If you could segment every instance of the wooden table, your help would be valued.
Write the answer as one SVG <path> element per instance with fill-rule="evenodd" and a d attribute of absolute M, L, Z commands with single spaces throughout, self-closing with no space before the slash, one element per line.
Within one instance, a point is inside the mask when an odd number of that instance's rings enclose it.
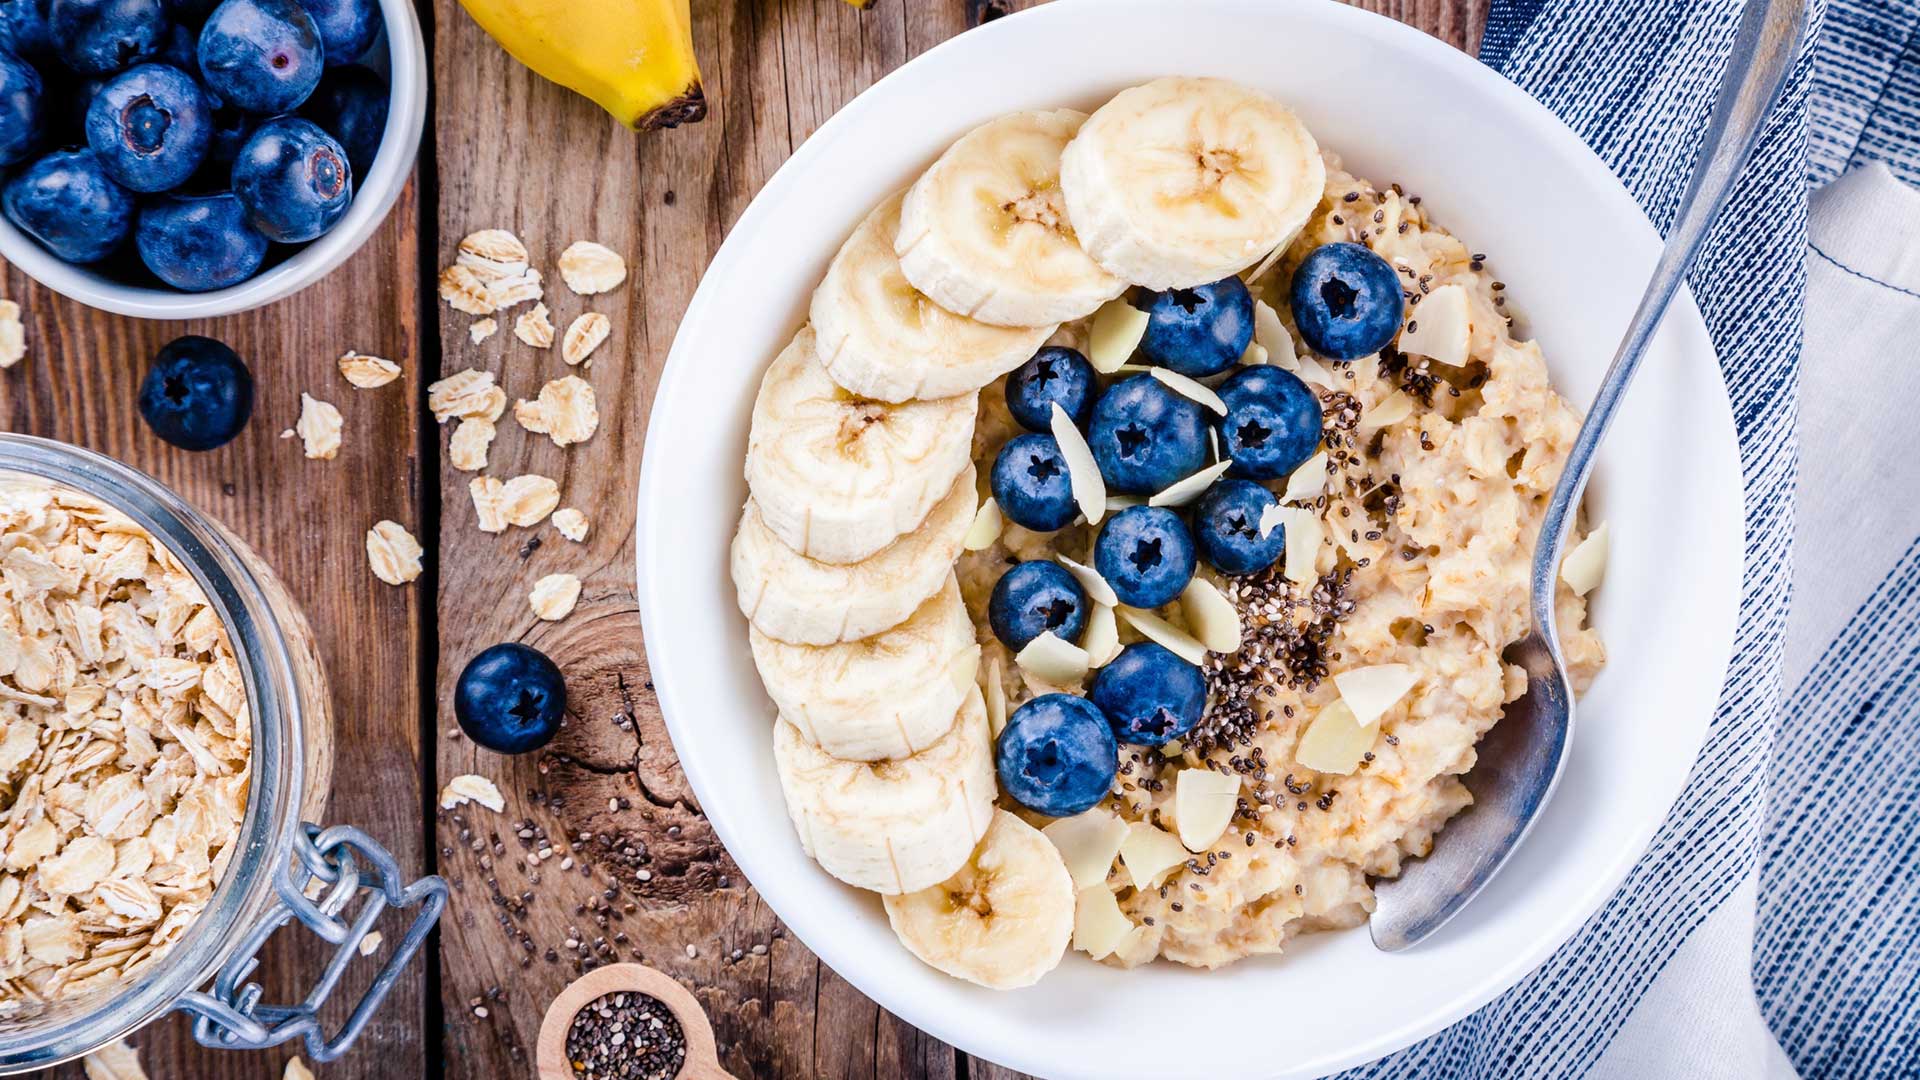
<path fill-rule="evenodd" d="M 1021 4 L 997 0 L 883 0 L 863 13 L 835 0 L 694 0 L 694 30 L 712 114 L 696 126 L 638 136 L 511 61 L 449 0 L 421 1 L 435 68 L 435 108 L 415 179 L 375 238 L 328 280 L 261 312 L 175 326 L 107 316 L 61 298 L 8 267 L 4 292 L 24 307 L 30 357 L 0 377 L 0 424 L 97 448 L 150 472 L 241 533 L 282 573 L 311 618 L 334 680 L 339 758 L 329 819 L 364 826 L 409 868 L 444 874 L 455 887 L 436 950 L 406 976 L 352 1055 L 317 1071 L 324 1080 L 445 1076 L 486 1080 L 527 1076 L 544 1007 L 590 958 L 645 961 L 692 986 L 711 1015 L 725 1065 L 740 1076 L 1000 1077 L 1013 1073 L 961 1054 L 877 1008 L 785 932 L 715 839 L 678 767 L 649 682 L 633 585 L 634 499 L 645 416 L 680 315 L 713 251 L 766 179 L 832 112 L 911 55 Z M 503 420 L 488 474 L 548 474 L 593 521 L 586 544 L 571 544 L 548 526 L 489 535 L 476 530 L 466 481 L 446 460 L 446 436 L 424 407 L 428 382 L 468 366 L 494 372 L 515 398 L 566 372 L 556 350 L 538 353 L 502 332 L 475 346 L 467 318 L 439 305 L 432 280 L 468 231 L 504 227 L 524 238 L 548 279 L 556 324 L 588 309 L 607 313 L 615 330 L 588 372 L 604 419 L 590 442 L 564 450 Z M 249 359 L 259 385 L 255 418 L 237 442 L 209 454 L 182 453 L 153 437 L 135 411 L 135 388 L 156 348 L 182 332 L 217 336 Z M 547 751 L 508 760 L 454 736 L 451 695 L 460 667 L 481 647 L 520 639 L 551 654 L 567 673 L 571 719 Z M 257 1056 L 204 1051 L 175 1017 L 134 1039 L 154 1078 L 277 1077 L 293 1046 Z M 628 256 L 629 283 L 590 304 L 562 288 L 552 264 L 569 242 L 595 238 Z M 408 587 L 385 586 L 368 572 L 362 536 L 381 517 L 409 525 L 429 551 L 425 575 Z M 1487 0 L 1360 0 L 1465 49 L 1477 42 Z M 278 433 L 294 424 L 302 390 L 336 403 L 346 418 L 338 459 L 312 462 Z M 495 778 L 508 800 L 504 813 L 436 811 L 434 797 L 445 780 L 469 771 Z M 579 609 L 560 623 L 536 622 L 525 599 L 533 580 L 563 570 L 586 582 Z M 264 969 L 271 997 L 293 997 L 320 954 L 310 942 L 280 940 Z M 404 381 L 380 390 L 351 390 L 334 367 L 347 348 L 389 357 L 405 368 Z M 528 866 L 521 827 L 576 849 L 574 862 Z"/>

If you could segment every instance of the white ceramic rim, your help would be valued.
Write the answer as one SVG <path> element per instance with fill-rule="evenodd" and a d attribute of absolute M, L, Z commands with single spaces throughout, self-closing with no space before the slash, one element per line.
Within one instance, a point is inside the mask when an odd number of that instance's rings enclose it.
<path fill-rule="evenodd" d="M 1123 1055 L 1089 1051 L 1086 1031 L 1035 1029 L 1027 1006 L 1055 1004 L 1029 990 L 994 996 L 960 985 L 930 984 L 900 965 L 917 963 L 894 943 L 876 953 L 871 896 L 855 903 L 821 902 L 817 870 L 793 865 L 798 845 L 789 828 L 771 839 L 753 805 L 779 799 L 777 790 L 738 790 L 771 770 L 767 765 L 705 758 L 702 736 L 718 724 L 747 721 L 716 712 L 714 675 L 730 675 L 745 661 L 714 658 L 714 648 L 745 653 L 743 632 L 721 641 L 689 631 L 686 604 L 709 602 L 679 580 L 725 562 L 725 552 L 689 554 L 685 534 L 694 482 L 662 474 L 702 464 L 685 460 L 668 429 L 713 421 L 715 401 L 691 396 L 700 366 L 726 362 L 705 348 L 714 324 L 740 320 L 741 289 L 775 311 L 804 312 L 804 298 L 769 293 L 746 253 L 754 236 L 784 215 L 820 210 L 793 203 L 800 176 L 828 165 L 886 98 L 945 90 L 929 73 L 987 59 L 1023 33 L 1060 30 L 1048 22 L 1113 25 L 1165 16 L 1166 7 L 1149 0 L 1058 0 L 961 34 L 891 73 L 827 121 L 772 177 L 721 245 L 681 323 L 654 401 L 643 458 L 637 536 L 638 592 L 653 682 L 686 775 L 721 840 L 776 913 L 813 951 L 857 988 L 908 1022 L 971 1053 L 1029 1072 L 1053 1076 L 1098 1076 L 1120 1070 L 1171 1075 L 1316 1076 L 1380 1057 L 1447 1026 L 1515 984 L 1567 939 L 1619 886 L 1678 797 L 1703 740 L 1731 653 L 1743 552 L 1741 486 L 1731 409 L 1697 305 L 1683 291 L 1656 341 L 1654 360 L 1627 408 L 1645 407 L 1669 374 L 1683 367 L 1691 396 L 1652 410 L 1698 429 L 1704 460 L 1676 464 L 1676 491 L 1697 502 L 1689 518 L 1711 526 L 1684 539 L 1690 549 L 1666 562 L 1624 561 L 1616 540 L 1615 589 L 1598 594 L 1595 621 L 1624 639 L 1624 622 L 1606 617 L 1632 577 L 1636 616 L 1675 611 L 1672 600 L 1642 610 L 1651 589 L 1686 582 L 1685 606 L 1698 611 L 1682 648 L 1700 661 L 1667 704 L 1670 742 L 1651 748 L 1630 826 L 1609 833 L 1605 857 L 1564 873 L 1550 912 L 1525 912 L 1536 920 L 1437 992 L 1443 997 L 1414 1012 L 1373 1016 L 1366 1032 L 1331 1046 L 1313 1029 L 1254 1048 L 1224 1046 L 1217 1057 L 1195 1056 L 1201 1037 L 1129 1040 Z M 1556 116 L 1469 56 L 1392 20 L 1331 3 L 1189 0 L 1178 8 L 1196 27 L 1215 17 L 1290 20 L 1328 34 L 1350 35 L 1452 79 L 1568 168 L 1601 219 L 1617 229 L 1616 272 L 1651 270 L 1660 238 L 1608 169 Z M 1403 957 L 1428 953 L 1451 959 L 1458 940 L 1490 934 L 1511 913 L 1502 903 L 1549 887 L 1523 864 L 1554 857 L 1548 842 L 1537 838 L 1480 901 L 1435 940 Z M 1328 958 L 1372 966 L 1359 930 L 1298 940 L 1256 978 L 1271 979 L 1274 1006 L 1281 1008 L 1291 963 L 1326 965 Z M 1569 804 L 1592 795 L 1591 767 L 1577 732 L 1567 778 L 1541 824 L 1578 814 Z M 1608 500 L 1608 455 L 1635 456 L 1637 477 L 1647 477 L 1644 451 L 1608 444 L 1589 499 Z M 1181 981 L 1219 977 L 1154 967 L 1164 986 L 1200 985 Z M 1599 375 L 1584 370 L 1569 393 L 1582 402 Z M 797 256 L 806 265 L 823 267 L 830 250 Z M 1597 708 L 1582 721 L 1598 728 L 1610 717 Z M 1623 328 L 1631 302 L 1607 313 Z M 877 187 L 853 210 L 862 211 L 885 192 Z"/>
<path fill-rule="evenodd" d="M 370 238 L 397 201 L 412 169 L 425 126 L 428 72 L 423 33 L 410 0 L 379 0 L 389 54 L 391 98 L 387 123 L 373 165 L 366 178 L 356 178 L 355 199 L 337 226 L 292 256 L 236 286 L 200 293 L 132 286 L 117 282 L 95 271 L 60 260 L 0 215 L 0 256 L 53 291 L 93 308 L 128 316 L 160 320 L 181 320 L 225 316 L 254 309 L 296 293 L 338 268 Z"/>

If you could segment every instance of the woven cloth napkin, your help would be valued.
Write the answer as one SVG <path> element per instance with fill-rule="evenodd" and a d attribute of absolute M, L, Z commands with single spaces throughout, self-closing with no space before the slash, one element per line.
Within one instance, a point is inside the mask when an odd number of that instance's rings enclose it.
<path fill-rule="evenodd" d="M 1681 797 L 1621 890 L 1535 974 L 1466 1020 L 1413 1047 L 1350 1073 L 1366 1077 L 1843 1078 L 1920 1077 L 1920 452 L 1920 193 L 1901 181 L 1920 179 L 1920 0 L 1812 0 L 1808 43 L 1757 150 L 1689 280 L 1719 355 L 1736 421 L 1745 490 L 1745 577 L 1735 654 L 1708 738 Z M 1661 230 L 1671 222 L 1695 159 L 1742 5 L 1740 0 L 1493 0 L 1481 58 L 1554 110 L 1601 155 Z"/>

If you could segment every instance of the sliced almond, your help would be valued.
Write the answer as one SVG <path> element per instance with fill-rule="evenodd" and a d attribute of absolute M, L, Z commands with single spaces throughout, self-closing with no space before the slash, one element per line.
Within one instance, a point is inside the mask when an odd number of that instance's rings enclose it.
<path fill-rule="evenodd" d="M 1292 339 L 1275 309 L 1264 300 L 1255 300 L 1254 305 L 1254 328 L 1253 343 L 1258 345 L 1265 351 L 1265 362 L 1278 365 L 1288 370 L 1295 370 L 1295 352 Z"/>
<path fill-rule="evenodd" d="M 562 356 L 567 364 L 576 366 L 587 360 L 593 352 L 608 338 L 611 328 L 610 320 L 604 315 L 593 311 L 578 316 L 567 328 L 562 344 Z"/>
<path fill-rule="evenodd" d="M 1238 362 L 1244 366 L 1263 366 L 1269 364 L 1269 352 L 1257 341 L 1250 341 Z"/>
<path fill-rule="evenodd" d="M 1015 657 L 1015 661 L 1022 669 L 1047 683 L 1058 686 L 1072 686 L 1082 681 L 1090 669 L 1090 658 L 1085 650 L 1047 631 L 1030 641 Z"/>
<path fill-rule="evenodd" d="M 1305 462 L 1288 475 L 1285 490 L 1279 500 L 1283 502 L 1305 502 L 1314 500 L 1325 492 L 1328 475 L 1327 469 L 1328 457 L 1323 449 L 1317 452 Z"/>
<path fill-rule="evenodd" d="M 1610 545 L 1608 525 L 1604 522 L 1590 533 L 1564 558 L 1561 569 L 1561 577 L 1577 595 L 1584 596 L 1601 583 L 1605 574 Z"/>
<path fill-rule="evenodd" d="M 963 538 L 963 549 L 970 551 L 986 550 L 998 541 L 1003 531 L 1003 520 L 996 499 L 990 496 L 982 502 L 968 531 Z"/>
<path fill-rule="evenodd" d="M 1098 602 L 1090 613 L 1087 626 L 1082 636 L 1081 646 L 1088 654 L 1091 667 L 1097 668 L 1103 667 L 1117 657 L 1121 649 L 1118 633 L 1114 607 Z"/>
<path fill-rule="evenodd" d="M 1098 960 L 1112 954 L 1133 929 L 1134 925 L 1121 910 L 1112 892 L 1103 886 L 1081 890 L 1077 893 L 1072 947 Z"/>
<path fill-rule="evenodd" d="M 1187 505 L 1195 501 L 1220 477 L 1231 467 L 1232 461 L 1220 461 L 1178 481 L 1149 498 L 1148 505 L 1159 507 L 1177 507 Z"/>
<path fill-rule="evenodd" d="M 1197 853 L 1206 851 L 1225 832 L 1235 813 L 1240 786 L 1239 777 L 1203 768 L 1188 768 L 1179 772 L 1175 779 L 1174 815 L 1180 842 L 1189 851 Z"/>
<path fill-rule="evenodd" d="M 1176 393 L 1193 401 L 1221 416 L 1225 416 L 1228 411 L 1226 404 L 1216 392 L 1190 377 L 1163 367 L 1153 366 L 1147 371 L 1151 376 Z"/>
<path fill-rule="evenodd" d="M 1199 640 L 1151 612 L 1126 606 L 1121 606 L 1115 609 L 1118 616 L 1143 636 L 1175 653 L 1192 664 L 1201 665 L 1206 661 L 1207 649 Z"/>
<path fill-rule="evenodd" d="M 1373 724 L 1417 684 L 1419 675 L 1407 664 L 1389 663 L 1354 668 L 1335 674 L 1333 680 L 1343 700 L 1354 714 L 1357 723 L 1364 726 Z"/>
<path fill-rule="evenodd" d="M 1107 496 L 1105 482 L 1092 452 L 1084 437 L 1058 402 L 1052 404 L 1051 431 L 1068 466 L 1070 483 L 1076 502 L 1088 523 L 1097 525 L 1104 517 Z"/>
<path fill-rule="evenodd" d="M 1100 605 L 1115 606 L 1119 604 L 1119 600 L 1110 585 L 1098 571 L 1063 555 L 1055 554 L 1055 560 L 1069 572 L 1081 586 L 1091 600 Z"/>
<path fill-rule="evenodd" d="M 1114 512 L 1131 507 L 1146 505 L 1146 500 L 1140 496 L 1120 494 L 1108 495 L 1105 501 L 1105 510 Z"/>
<path fill-rule="evenodd" d="M 1326 530 L 1318 514 L 1311 510 L 1295 508 L 1282 508 L 1286 547 L 1283 575 L 1288 580 L 1298 585 L 1311 585 L 1318 579 L 1317 560 Z"/>
<path fill-rule="evenodd" d="M 1206 579 L 1196 576 L 1189 583 L 1180 598 L 1181 610 L 1194 635 L 1211 653 L 1231 654 L 1239 650 L 1242 640 L 1242 626 L 1238 611 L 1219 589 Z"/>
<path fill-rule="evenodd" d="M 1110 811 L 1095 808 L 1074 816 L 1056 820 L 1040 830 L 1060 852 L 1077 890 L 1104 884 L 1112 864 L 1128 834 L 1128 824 Z"/>
<path fill-rule="evenodd" d="M 997 738 L 1006 725 L 1008 717 L 1008 706 L 1003 679 L 1004 669 L 997 651 L 984 666 L 984 699 L 992 737 Z"/>
<path fill-rule="evenodd" d="M 1378 731 L 1377 726 L 1358 724 L 1351 708 L 1341 699 L 1320 710 L 1308 725 L 1295 750 L 1295 760 L 1301 765 L 1316 772 L 1338 775 L 1352 774 L 1372 746 Z"/>
<path fill-rule="evenodd" d="M 1416 306 L 1409 308 L 1407 328 L 1400 334 L 1397 347 L 1401 352 L 1424 356 L 1446 365 L 1458 367 L 1467 364 L 1471 331 L 1468 298 L 1464 288 L 1458 285 L 1445 285 L 1426 294 Z"/>
<path fill-rule="evenodd" d="M 1301 354 L 1296 358 L 1294 372 L 1303 382 L 1330 390 L 1339 390 L 1337 377 L 1319 360 L 1309 354 Z"/>
<path fill-rule="evenodd" d="M 1372 407 L 1363 410 L 1356 426 L 1357 430 L 1363 434 L 1382 429 L 1404 420 L 1413 414 L 1415 402 L 1412 397 L 1403 391 L 1396 389 Z"/>
<path fill-rule="evenodd" d="M 1119 857 L 1135 888 L 1142 891 L 1157 887 L 1168 874 L 1187 860 L 1189 852 L 1177 836 L 1147 822 L 1132 822 L 1128 828 L 1128 834 L 1121 844 Z"/>
<path fill-rule="evenodd" d="M 1089 332 L 1088 359 L 1097 372 L 1111 374 L 1132 357 L 1148 326 L 1149 314 L 1130 305 L 1124 296 L 1106 303 L 1094 313 Z"/>

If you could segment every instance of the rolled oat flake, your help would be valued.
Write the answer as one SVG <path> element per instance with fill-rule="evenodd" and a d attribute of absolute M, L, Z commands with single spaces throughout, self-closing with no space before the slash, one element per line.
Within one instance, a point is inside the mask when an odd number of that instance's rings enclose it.
<path fill-rule="evenodd" d="M 570 1025 L 565 1044 L 566 1056 L 574 1075 L 585 1080 L 669 1080 L 680 1072 L 686 1058 L 686 1044 L 681 1023 L 659 999 L 638 992 L 617 992 L 601 996 L 582 1007 Z"/>

